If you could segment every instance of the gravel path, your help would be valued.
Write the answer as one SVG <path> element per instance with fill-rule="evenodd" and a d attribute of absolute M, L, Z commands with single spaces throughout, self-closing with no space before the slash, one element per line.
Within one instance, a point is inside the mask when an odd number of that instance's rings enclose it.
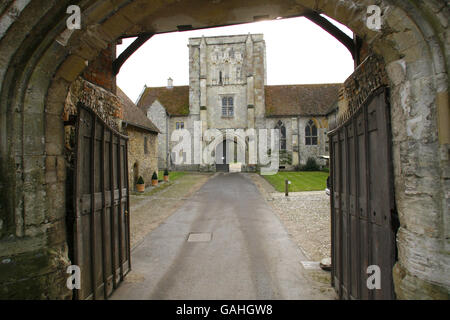
<path fill-rule="evenodd" d="M 330 257 L 331 253 L 331 246 L 330 201 L 329 196 L 326 195 L 325 191 L 301 192 L 290 193 L 288 198 L 282 193 L 275 192 L 274 188 L 263 178 L 256 174 L 252 174 L 252 179 L 272 206 L 292 238 L 305 254 L 311 261 L 320 261 L 324 258 Z"/>

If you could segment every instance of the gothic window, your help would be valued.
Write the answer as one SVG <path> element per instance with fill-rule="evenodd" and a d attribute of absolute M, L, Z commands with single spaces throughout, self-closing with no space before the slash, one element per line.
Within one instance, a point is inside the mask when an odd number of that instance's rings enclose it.
<path fill-rule="evenodd" d="M 318 143 L 318 131 L 316 126 L 312 120 L 309 120 L 305 128 L 305 144 L 308 145 L 317 145 Z"/>
<path fill-rule="evenodd" d="M 184 129 L 184 122 L 176 122 L 176 129 L 179 130 Z"/>
<path fill-rule="evenodd" d="M 233 117 L 234 115 L 234 98 L 231 96 L 225 96 L 223 97 L 222 98 L 222 117 Z"/>
<path fill-rule="evenodd" d="M 220 71 L 219 74 L 219 85 L 222 85 L 223 83 L 222 71 Z"/>
<path fill-rule="evenodd" d="M 286 150 L 286 128 L 280 119 L 275 127 L 275 129 L 279 129 L 280 131 L 280 150 Z"/>

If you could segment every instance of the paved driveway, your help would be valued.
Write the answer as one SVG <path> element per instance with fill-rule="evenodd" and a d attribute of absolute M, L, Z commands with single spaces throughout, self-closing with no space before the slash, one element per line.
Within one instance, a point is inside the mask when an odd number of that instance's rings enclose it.
<path fill-rule="evenodd" d="M 244 174 L 230 174 L 220 173 L 212 178 L 161 225 L 147 236 L 144 240 L 132 253 L 132 271 L 113 295 L 113 299 L 329 299 L 331 295 L 325 295 L 309 281 L 300 262 L 306 260 L 296 245 L 290 240 L 286 231 L 249 177 Z"/>

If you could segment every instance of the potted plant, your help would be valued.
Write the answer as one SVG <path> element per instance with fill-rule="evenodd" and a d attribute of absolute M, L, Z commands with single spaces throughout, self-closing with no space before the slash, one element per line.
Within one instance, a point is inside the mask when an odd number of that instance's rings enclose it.
<path fill-rule="evenodd" d="M 157 186 L 158 184 L 158 177 L 155 171 L 152 176 L 152 186 Z"/>
<path fill-rule="evenodd" d="M 169 173 L 167 169 L 165 169 L 164 174 L 164 181 L 167 182 L 169 181 Z"/>
<path fill-rule="evenodd" d="M 136 184 L 136 188 L 138 192 L 144 192 L 145 190 L 145 184 L 144 180 L 142 176 L 139 176 L 139 177 Z"/>

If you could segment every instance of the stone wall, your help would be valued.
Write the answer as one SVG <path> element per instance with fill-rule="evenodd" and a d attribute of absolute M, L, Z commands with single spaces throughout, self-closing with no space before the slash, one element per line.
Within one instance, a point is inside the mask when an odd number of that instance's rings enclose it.
<path fill-rule="evenodd" d="M 158 136 L 158 169 L 165 169 L 167 166 L 167 156 L 168 152 L 167 148 L 168 142 L 168 132 L 170 132 L 167 127 L 168 123 L 168 116 L 165 108 L 160 104 L 158 100 L 154 100 L 156 101 L 149 107 L 147 112 L 147 116 L 158 129 L 161 132 Z"/>
<path fill-rule="evenodd" d="M 125 129 L 125 133 L 129 136 L 128 149 L 129 186 L 132 191 L 136 184 L 135 177 L 142 176 L 146 185 L 147 186 L 151 185 L 151 180 L 153 172 L 158 173 L 158 135 L 150 132 L 139 129 L 130 125 Z M 147 145 L 147 153 L 145 153 L 144 145 L 146 141 Z M 138 172 L 135 171 L 137 168 Z"/>
<path fill-rule="evenodd" d="M 299 124 L 299 160 L 300 164 L 306 164 L 309 157 L 314 158 L 319 165 L 326 166 L 326 160 L 318 158 L 320 157 L 318 156 L 329 155 L 327 143 L 327 139 L 326 134 L 328 130 L 328 122 L 326 117 L 300 117 L 298 122 Z M 305 136 L 305 129 L 307 124 L 311 119 L 316 125 L 318 132 L 318 145 L 306 145 Z"/>

